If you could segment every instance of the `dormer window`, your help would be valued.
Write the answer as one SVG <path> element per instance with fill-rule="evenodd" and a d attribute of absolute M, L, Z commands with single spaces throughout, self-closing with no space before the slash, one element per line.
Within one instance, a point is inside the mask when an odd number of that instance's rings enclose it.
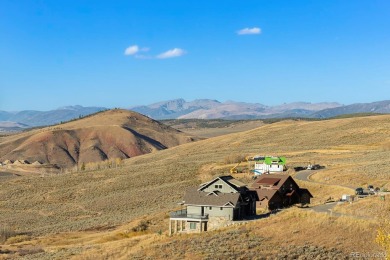
<path fill-rule="evenodd" d="M 222 189 L 222 184 L 217 184 L 213 187 L 215 187 L 215 189 Z"/>

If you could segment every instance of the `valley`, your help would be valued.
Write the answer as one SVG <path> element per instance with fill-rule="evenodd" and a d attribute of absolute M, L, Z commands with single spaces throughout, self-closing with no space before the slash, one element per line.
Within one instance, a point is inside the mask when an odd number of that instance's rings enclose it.
<path fill-rule="evenodd" d="M 292 259 L 299 255 L 309 259 L 317 257 L 324 259 L 346 259 L 354 252 L 384 252 L 375 242 L 375 238 L 384 218 L 388 218 L 390 196 L 383 201 L 375 196 L 350 204 L 343 204 L 334 208 L 335 212 L 346 213 L 344 217 L 293 207 L 281 211 L 268 217 L 242 224 L 200 234 L 167 236 L 169 212 L 176 209 L 186 189 L 209 180 L 216 176 L 227 173 L 236 163 L 226 163 L 226 158 L 233 155 L 252 156 L 257 154 L 282 155 L 287 158 L 288 174 L 295 176 L 294 166 L 316 163 L 327 166 L 310 177 L 314 182 L 296 180 L 299 185 L 310 190 L 314 197 L 310 206 L 322 205 L 332 197 L 335 201 L 343 194 L 353 194 L 354 190 L 340 185 L 357 187 L 372 184 L 383 189 L 390 189 L 390 176 L 388 171 L 390 164 L 390 116 L 383 115 L 318 121 L 282 121 L 271 124 L 264 124 L 252 129 L 182 144 L 159 151 L 124 159 L 120 167 L 59 174 L 17 176 L 0 182 L 0 223 L 5 223 L 15 234 L 0 246 L 0 259 L 19 255 L 27 251 L 30 259 L 68 258 L 73 259 L 109 258 L 120 259 L 180 259 L 184 257 L 194 259 L 211 259 L 216 255 L 226 258 L 249 258 L 264 257 Z M 251 183 L 253 174 L 245 173 L 232 174 L 244 183 Z M 138 231 L 135 227 L 140 226 L 141 221 L 146 221 L 146 230 Z M 368 220 L 348 216 L 371 216 Z"/>
<path fill-rule="evenodd" d="M 204 1 L 20 1 L 2 0 L 0 7 L 0 260 L 258 260 L 390 260 L 390 7 L 390 1 Z"/>

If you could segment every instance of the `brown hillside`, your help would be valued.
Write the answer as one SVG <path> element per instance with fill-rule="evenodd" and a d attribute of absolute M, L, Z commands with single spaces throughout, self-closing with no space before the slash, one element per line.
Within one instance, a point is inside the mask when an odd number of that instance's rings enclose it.
<path fill-rule="evenodd" d="M 326 166 L 324 170 L 316 171 L 312 178 L 330 184 L 324 185 L 299 180 L 299 186 L 309 188 L 314 197 L 313 204 L 323 203 L 330 197 L 336 198 L 354 191 L 337 185 L 365 186 L 369 184 L 390 189 L 390 174 L 388 170 L 390 165 L 390 115 L 330 120 L 314 122 L 287 121 L 266 125 L 250 131 L 221 136 L 178 146 L 158 152 L 130 158 L 119 168 L 38 177 L 32 175 L 16 177 L 0 181 L 0 221 L 20 234 L 32 234 L 24 244 L 10 245 L 11 250 L 19 251 L 19 247 L 37 245 L 46 251 L 36 255 L 35 259 L 101 259 L 184 259 L 212 259 L 216 254 L 227 259 L 236 259 L 238 254 L 243 259 L 260 258 L 266 254 L 272 259 L 296 259 L 301 254 L 305 254 L 307 259 L 315 259 L 310 252 L 295 251 L 304 247 L 320 251 L 320 255 L 337 250 L 347 257 L 352 252 L 380 252 L 374 241 L 381 211 L 388 217 L 388 212 L 375 208 L 370 219 L 357 219 L 354 215 L 337 218 L 323 213 L 313 212 L 295 208 L 283 211 L 267 219 L 260 219 L 252 223 L 240 226 L 246 232 L 238 233 L 235 227 L 198 235 L 182 235 L 169 238 L 165 236 L 168 226 L 168 212 L 178 208 L 177 202 L 181 201 L 187 187 L 197 185 L 229 170 L 235 164 L 227 165 L 224 159 L 233 154 L 250 155 L 261 154 L 287 156 L 287 166 L 304 165 L 310 161 Z M 132 231 L 132 227 L 142 220 L 151 219 L 150 229 L 141 234 Z M 336 210 L 351 213 L 359 209 L 359 214 L 365 214 L 366 206 L 359 202 Z M 235 174 L 245 182 L 251 181 L 248 174 Z M 375 196 L 371 208 L 384 202 Z M 294 255 L 276 257 L 279 252 L 284 253 L 293 250 Z M 331 254 L 328 259 L 344 259 Z M 285 249 L 280 248 L 281 244 L 293 247 Z M 234 251 L 236 255 L 221 255 Z M 184 251 L 190 254 L 182 256 Z M 381 204 L 382 209 L 387 205 Z"/>
<path fill-rule="evenodd" d="M 195 139 L 183 133 L 137 113 L 124 110 L 110 110 L 86 118 L 52 127 L 50 127 L 10 136 L 0 142 L 0 161 L 11 160 L 26 160 L 30 162 L 38 161 L 42 163 L 46 163 L 55 164 L 61 167 L 70 167 L 83 162 L 96 162 L 108 159 L 117 158 L 123 159 L 160 150 L 193 141 Z"/>

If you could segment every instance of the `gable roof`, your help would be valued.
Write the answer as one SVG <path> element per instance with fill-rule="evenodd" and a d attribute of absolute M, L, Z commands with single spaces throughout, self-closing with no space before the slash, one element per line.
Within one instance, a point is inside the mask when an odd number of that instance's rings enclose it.
<path fill-rule="evenodd" d="M 272 185 L 274 188 L 279 189 L 286 181 L 290 179 L 297 187 L 299 187 L 292 177 L 290 175 L 278 174 L 262 174 L 264 175 L 260 175 L 251 185 L 251 187 L 256 188 L 257 188 L 261 185 Z"/>
<path fill-rule="evenodd" d="M 239 181 L 233 177 L 229 175 L 225 176 L 220 176 L 208 182 L 204 183 L 199 186 L 198 191 L 204 190 L 205 189 L 217 181 L 220 180 L 222 181 L 231 187 L 236 191 L 238 192 L 240 189 L 241 188 L 247 186 L 247 185 Z"/>
<path fill-rule="evenodd" d="M 208 206 L 231 207 L 235 207 L 240 200 L 240 193 L 227 193 L 213 192 L 209 193 L 197 190 L 196 188 L 189 188 L 186 192 L 184 198 L 184 205 L 199 205 Z"/>
<path fill-rule="evenodd" d="M 257 190 L 256 191 L 260 202 L 261 201 L 265 199 L 271 200 L 272 199 L 276 196 L 279 196 L 278 190 L 259 189 Z"/>
<path fill-rule="evenodd" d="M 297 188 L 296 192 L 300 197 L 301 195 L 307 193 L 313 199 L 313 195 L 308 191 L 310 190 L 303 188 L 299 188 L 299 186 L 298 185 L 290 175 L 274 174 L 264 174 L 262 175 L 261 175 L 250 185 L 251 189 L 256 191 L 258 195 L 260 200 L 264 199 L 264 196 L 267 196 L 269 198 L 273 197 L 277 191 L 281 188 L 286 181 L 289 180 L 294 184 L 295 184 Z M 286 196 L 293 196 L 295 192 L 296 191 L 293 191 L 288 193 L 287 192 Z M 267 187 L 268 188 L 261 188 L 259 187 L 264 185 L 272 185 L 271 188 Z"/>
<path fill-rule="evenodd" d="M 261 179 L 262 180 L 255 182 L 262 185 L 273 185 L 273 186 L 277 184 L 281 179 L 279 178 L 265 178 Z"/>
<path fill-rule="evenodd" d="M 229 175 L 227 176 L 221 176 L 220 178 L 224 180 L 225 182 L 229 182 L 229 183 L 234 185 L 235 187 L 239 188 L 247 186 L 246 184 L 240 181 Z"/>

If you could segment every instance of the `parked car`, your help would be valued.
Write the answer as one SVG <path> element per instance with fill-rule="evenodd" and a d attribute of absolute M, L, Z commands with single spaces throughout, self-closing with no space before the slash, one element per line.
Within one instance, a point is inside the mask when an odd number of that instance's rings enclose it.
<path fill-rule="evenodd" d="M 298 167 L 294 167 L 294 169 L 296 172 L 301 171 L 306 169 L 307 168 L 300 166 L 296 166 Z"/>
<path fill-rule="evenodd" d="M 367 187 L 369 195 L 374 195 L 375 193 L 375 189 L 373 185 L 368 185 Z"/>
<path fill-rule="evenodd" d="M 355 189 L 355 194 L 358 195 L 363 195 L 364 191 L 363 188 L 360 187 Z"/>
<path fill-rule="evenodd" d="M 325 167 L 326 166 L 322 166 L 318 164 L 312 164 L 314 165 L 309 164 L 306 169 L 309 170 L 315 170 L 324 169 Z"/>

